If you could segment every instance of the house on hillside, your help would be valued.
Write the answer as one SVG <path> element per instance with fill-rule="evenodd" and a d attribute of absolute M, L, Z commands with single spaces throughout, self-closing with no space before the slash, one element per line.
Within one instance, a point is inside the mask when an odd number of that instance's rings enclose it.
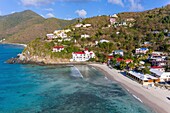
<path fill-rule="evenodd" d="M 63 30 L 55 30 L 54 32 L 55 38 L 67 38 L 68 37 L 66 33 L 69 31 L 65 30 L 67 31 Z"/>
<path fill-rule="evenodd" d="M 111 41 L 103 39 L 99 41 L 101 42 L 99 43 L 105 43 L 103 42 L 108 43 Z"/>
<path fill-rule="evenodd" d="M 115 50 L 114 49 L 113 54 L 116 55 L 124 56 L 124 51 L 122 50 Z"/>
<path fill-rule="evenodd" d="M 54 38 L 54 34 L 46 34 L 47 39 L 50 40 Z"/>
<path fill-rule="evenodd" d="M 136 54 L 145 54 L 150 50 L 147 48 L 137 48 L 135 51 Z"/>
<path fill-rule="evenodd" d="M 87 61 L 92 58 L 95 58 L 95 55 L 93 51 L 88 51 L 88 49 L 85 49 L 85 51 L 75 52 L 72 53 L 72 59 L 70 59 L 70 61 L 74 61 L 81 62 Z"/>
<path fill-rule="evenodd" d="M 170 32 L 166 34 L 168 35 L 166 36 L 170 37 Z"/>
<path fill-rule="evenodd" d="M 127 18 L 126 21 L 129 22 L 134 22 L 136 20 L 133 18 Z"/>
<path fill-rule="evenodd" d="M 53 48 L 53 52 L 62 52 L 60 51 L 64 50 L 64 46 L 54 46 Z"/>
<path fill-rule="evenodd" d="M 84 34 L 85 35 L 81 35 L 81 38 L 90 38 L 90 35 Z"/>
<path fill-rule="evenodd" d="M 114 14 L 112 15 L 109 16 L 113 18 L 118 18 L 117 14 Z"/>
<path fill-rule="evenodd" d="M 161 52 L 155 52 L 157 51 L 153 52 L 152 53 L 148 59 L 149 61 L 152 65 L 153 66 L 160 66 L 160 67 L 168 65 L 167 64 L 167 59 L 166 61 L 167 55 L 165 53 Z"/>
<path fill-rule="evenodd" d="M 152 66 L 151 69 L 155 69 L 161 71 L 161 72 L 165 72 L 165 68 L 164 68 L 160 66 Z"/>
<path fill-rule="evenodd" d="M 76 24 L 75 27 L 78 28 L 82 27 L 84 25 L 82 24 Z"/>
<path fill-rule="evenodd" d="M 116 23 L 116 18 L 110 18 L 110 24 L 112 25 Z"/>
<path fill-rule="evenodd" d="M 86 28 L 87 27 L 91 27 L 91 24 L 86 24 L 82 26 Z"/>

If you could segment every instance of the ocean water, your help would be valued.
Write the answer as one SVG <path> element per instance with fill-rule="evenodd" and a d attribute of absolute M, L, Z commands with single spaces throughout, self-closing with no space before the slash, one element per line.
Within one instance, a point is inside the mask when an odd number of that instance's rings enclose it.
<path fill-rule="evenodd" d="M 107 80 L 102 73 L 96 69 L 91 67 L 81 65 L 75 66 L 70 65 L 66 66 L 43 66 L 31 65 L 11 64 L 7 64 L 3 61 L 15 56 L 23 50 L 23 48 L 18 46 L 8 45 L 0 45 L 0 113 L 154 113 L 150 108 L 144 105 L 136 99 L 117 83 L 113 81 Z"/>

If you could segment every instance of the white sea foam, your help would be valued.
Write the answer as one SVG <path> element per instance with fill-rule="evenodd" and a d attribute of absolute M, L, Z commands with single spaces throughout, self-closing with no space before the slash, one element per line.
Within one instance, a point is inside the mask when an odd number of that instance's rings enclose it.
<path fill-rule="evenodd" d="M 132 94 L 134 98 L 135 98 L 142 103 L 143 103 L 143 101 L 135 95 L 133 94 Z"/>
<path fill-rule="evenodd" d="M 70 75 L 75 77 L 79 77 L 83 78 L 83 76 L 79 70 L 76 66 L 74 66 L 72 67 L 73 71 L 71 72 L 74 72 Z"/>

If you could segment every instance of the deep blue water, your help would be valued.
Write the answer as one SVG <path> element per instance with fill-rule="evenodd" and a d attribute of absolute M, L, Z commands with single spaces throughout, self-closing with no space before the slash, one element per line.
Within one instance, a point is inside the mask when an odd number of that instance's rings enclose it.
<path fill-rule="evenodd" d="M 62 113 L 154 113 L 151 109 L 141 103 L 133 97 L 123 88 L 115 82 L 105 79 L 104 75 L 96 69 L 86 66 L 50 66 L 25 65 L 17 64 L 6 64 L 5 60 L 15 56 L 23 50 L 23 48 L 18 46 L 8 45 L 0 45 L 0 113 Z"/>

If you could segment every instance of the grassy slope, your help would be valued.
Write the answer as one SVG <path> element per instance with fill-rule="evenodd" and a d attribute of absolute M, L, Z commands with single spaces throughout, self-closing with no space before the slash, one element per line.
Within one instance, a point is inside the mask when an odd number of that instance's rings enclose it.
<path fill-rule="evenodd" d="M 39 38 L 44 38 L 46 33 L 48 33 L 52 32 L 57 29 L 60 29 L 75 22 L 75 20 L 70 21 L 66 20 L 62 20 L 54 18 L 45 19 L 39 15 L 29 10 L 24 11 L 19 13 L 15 13 L 10 15 L 0 17 L 0 38 L 6 38 L 7 40 L 7 42 L 20 43 L 27 43 L 36 38 L 41 37 Z"/>

